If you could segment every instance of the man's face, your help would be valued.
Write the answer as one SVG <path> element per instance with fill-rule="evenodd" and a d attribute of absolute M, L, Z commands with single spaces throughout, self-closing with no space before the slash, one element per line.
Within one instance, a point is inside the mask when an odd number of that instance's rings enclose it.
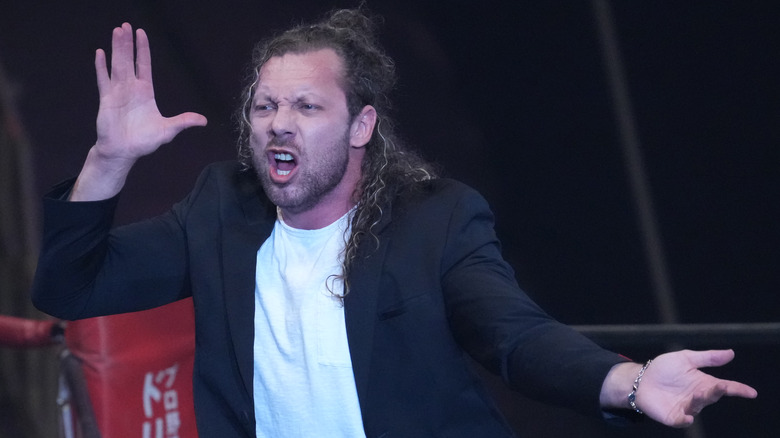
<path fill-rule="evenodd" d="M 354 179 L 344 178 L 346 173 L 356 166 L 348 166 L 353 149 L 350 145 L 350 123 L 345 94 L 340 83 L 343 67 L 340 59 L 333 50 L 324 49 L 300 54 L 287 54 L 269 59 L 260 70 L 260 80 L 255 91 L 250 117 L 252 132 L 250 138 L 254 167 L 269 198 L 286 212 L 297 213 L 308 211 L 327 199 L 351 194 L 355 187 L 341 187 L 354 184 Z"/>

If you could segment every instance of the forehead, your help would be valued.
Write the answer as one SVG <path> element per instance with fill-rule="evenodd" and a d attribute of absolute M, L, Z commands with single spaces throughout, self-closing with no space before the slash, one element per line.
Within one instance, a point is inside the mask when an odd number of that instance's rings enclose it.
<path fill-rule="evenodd" d="M 331 93 L 338 91 L 343 95 L 343 62 L 333 49 L 322 49 L 303 53 L 288 53 L 281 56 L 273 56 L 260 68 L 257 91 L 265 93 L 290 93 L 308 92 Z"/>

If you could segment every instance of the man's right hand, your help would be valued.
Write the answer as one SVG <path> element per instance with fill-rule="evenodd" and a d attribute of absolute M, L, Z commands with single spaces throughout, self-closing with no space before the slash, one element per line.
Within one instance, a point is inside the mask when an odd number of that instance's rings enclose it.
<path fill-rule="evenodd" d="M 205 126 L 207 122 L 205 117 L 199 114 L 188 112 L 169 118 L 163 117 L 158 110 L 154 95 L 150 50 L 147 36 L 141 28 L 136 31 L 136 54 L 134 58 L 133 30 L 129 23 L 124 23 L 121 27 L 115 28 L 112 37 L 111 71 L 109 75 L 105 51 L 97 49 L 95 63 L 100 100 L 97 122 L 97 141 L 90 151 L 71 194 L 70 201 L 83 201 L 107 199 L 117 194 L 123 186 L 127 175 L 138 158 L 153 153 L 163 144 L 169 142 L 184 129 L 195 126 Z"/>

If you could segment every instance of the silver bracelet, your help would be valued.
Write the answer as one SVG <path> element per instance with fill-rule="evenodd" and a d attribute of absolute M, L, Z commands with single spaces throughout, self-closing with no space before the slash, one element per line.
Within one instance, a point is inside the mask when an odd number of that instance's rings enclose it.
<path fill-rule="evenodd" d="M 630 406 L 633 410 L 639 414 L 643 414 L 643 411 L 637 407 L 636 402 L 636 394 L 638 387 L 647 368 L 652 362 L 652 358 L 641 368 L 635 380 L 634 380 L 631 393 L 628 396 L 628 402 Z"/>

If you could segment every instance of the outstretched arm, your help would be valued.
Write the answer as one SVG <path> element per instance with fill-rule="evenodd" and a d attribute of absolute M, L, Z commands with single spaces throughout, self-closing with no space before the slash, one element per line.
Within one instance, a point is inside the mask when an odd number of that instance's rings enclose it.
<path fill-rule="evenodd" d="M 719 379 L 700 371 L 699 368 L 720 366 L 732 361 L 735 353 L 731 350 L 695 351 L 683 350 L 662 355 L 656 358 L 646 369 L 636 392 L 635 405 L 649 417 L 663 424 L 674 427 L 685 427 L 692 424 L 695 416 L 705 407 L 716 402 L 723 396 L 734 396 L 754 399 L 757 395 L 756 390 L 749 386 L 738 382 Z M 622 363 L 613 367 L 604 382 L 601 393 L 601 403 L 603 408 L 629 408 L 627 397 L 642 365 L 634 363 Z"/>
<path fill-rule="evenodd" d="M 169 118 L 163 117 L 158 110 L 154 95 L 149 41 L 144 31 L 139 28 L 136 32 L 136 57 L 134 53 L 133 30 L 129 23 L 124 23 L 121 27 L 115 28 L 112 37 L 111 69 L 110 74 L 106 63 L 106 54 L 101 48 L 96 51 L 95 64 L 100 101 L 97 122 L 97 140 L 89 153 L 70 196 L 71 201 L 86 201 L 106 199 L 116 195 L 123 187 L 127 175 L 138 158 L 153 153 L 161 145 L 171 141 L 179 133 L 189 127 L 207 125 L 206 117 L 196 113 L 185 113 Z"/>

